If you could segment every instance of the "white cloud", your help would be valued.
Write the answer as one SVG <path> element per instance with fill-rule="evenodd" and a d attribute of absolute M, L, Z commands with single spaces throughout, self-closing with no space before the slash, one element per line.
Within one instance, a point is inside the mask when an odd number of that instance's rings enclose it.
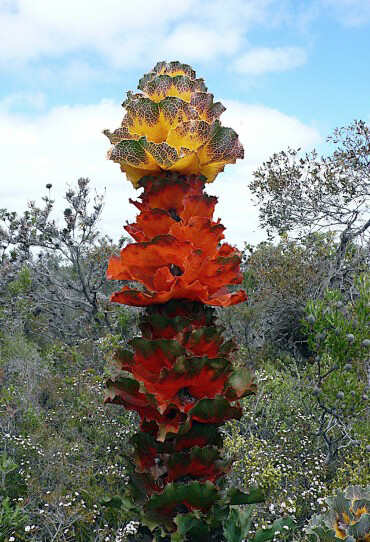
<path fill-rule="evenodd" d="M 355 27 L 364 25 L 370 23 L 370 0 L 320 0 L 321 7 L 327 7 L 344 26 Z"/>
<path fill-rule="evenodd" d="M 173 58 L 184 57 L 189 61 L 196 60 L 205 60 L 216 57 L 218 55 L 231 55 L 241 46 L 241 34 L 232 29 L 225 28 L 221 33 L 213 28 L 208 28 L 198 24 L 192 23 L 186 23 L 177 27 L 168 38 L 164 39 L 162 43 L 160 43 L 157 57 L 160 58 L 170 50 Z"/>
<path fill-rule="evenodd" d="M 59 69 L 59 76 L 66 86 L 77 85 L 84 85 L 92 83 L 102 77 L 104 77 L 104 72 L 95 69 L 86 62 L 75 59 L 77 60 L 72 60 L 63 68 Z"/>
<path fill-rule="evenodd" d="M 232 64 L 232 69 L 239 73 L 246 75 L 261 75 L 268 72 L 285 71 L 296 67 L 305 64 L 307 60 L 307 56 L 306 52 L 302 47 L 279 47 L 273 48 L 263 47 L 253 48 L 248 52 L 234 60 Z"/>
<path fill-rule="evenodd" d="M 253 24 L 265 19 L 268 7 L 277 0 L 230 0 L 226 3 L 222 0 L 145 0 L 136 3 L 129 0 L 55 0 L 16 0 L 4 2 L 0 0 L 0 60 L 8 66 L 15 62 L 22 62 L 43 57 L 81 51 L 101 54 L 116 65 L 131 66 L 146 62 L 161 53 L 169 60 L 175 55 L 199 59 L 211 59 L 220 54 L 230 54 L 239 46 L 247 29 Z"/>
<path fill-rule="evenodd" d="M 93 186 L 100 191 L 107 187 L 106 204 L 102 224 L 104 231 L 117 238 L 124 232 L 122 227 L 126 220 L 132 220 L 135 215 L 135 208 L 128 203 L 128 197 L 135 198 L 137 193 L 121 172 L 118 165 L 104 158 L 110 145 L 106 137 L 101 134 L 101 130 L 107 127 L 113 129 L 119 126 L 123 113 L 122 107 L 107 101 L 97 104 L 82 106 L 71 106 L 56 107 L 45 114 L 34 118 L 2 112 L 0 107 L 0 177 L 2 181 L 0 191 L 1 207 L 22 212 L 26 207 L 27 200 L 39 200 L 45 193 L 45 184 L 51 182 L 53 186 L 52 194 L 59 202 L 59 209 L 63 209 L 61 198 L 68 183 L 72 183 L 79 177 L 90 177 Z M 301 122 L 296 118 L 261 105 L 250 105 L 235 101 L 223 101 L 228 108 L 223 117 L 223 124 L 235 128 L 245 147 L 246 159 L 228 167 L 206 191 L 220 196 L 216 214 L 221 217 L 227 229 L 227 239 L 242 246 L 244 241 L 257 242 L 265 236 L 262 232 L 256 230 L 258 226 L 257 209 L 251 205 L 251 197 L 247 188 L 253 170 L 274 152 L 290 146 L 300 146 L 309 149 L 319 141 L 320 135 L 316 129 Z"/>
<path fill-rule="evenodd" d="M 58 209 L 63 209 L 62 197 L 68 184 L 72 184 L 80 177 L 90 177 L 92 186 L 101 192 L 107 187 L 106 207 L 104 213 L 104 229 L 117 238 L 123 233 L 122 226 L 125 220 L 134 217 L 135 212 L 128 203 L 128 198 L 135 196 L 135 191 L 120 172 L 118 166 L 105 159 L 110 144 L 108 140 L 101 132 L 106 127 L 118 127 L 123 115 L 123 108 L 106 100 L 96 105 L 55 107 L 44 115 L 32 118 L 0 112 L 0 177 L 2 181 L 0 189 L 0 206 L 20 212 L 26 209 L 27 201 L 34 200 L 39 201 L 46 191 L 45 183 L 53 183 L 52 195 L 58 202 Z"/>
<path fill-rule="evenodd" d="M 9 111 L 14 108 L 21 109 L 24 107 L 29 108 L 35 110 L 42 110 L 46 105 L 46 95 L 41 92 L 19 91 L 5 97 L 0 103 L 0 110 L 5 111 Z"/>

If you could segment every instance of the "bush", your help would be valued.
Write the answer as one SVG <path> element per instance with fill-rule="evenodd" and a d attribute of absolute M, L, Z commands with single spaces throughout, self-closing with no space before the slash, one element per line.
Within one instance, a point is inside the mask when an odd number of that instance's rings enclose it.
<path fill-rule="evenodd" d="M 292 515 L 301 527 L 310 515 L 319 509 L 318 499 L 328 493 L 327 473 L 324 463 L 325 455 L 320 449 L 313 437 L 317 424 L 313 401 L 306 388 L 306 377 L 301 375 L 291 358 L 266 362 L 265 368 L 257 371 L 258 392 L 255 398 L 244 400 L 242 421 L 228 425 L 225 441 L 225 456 L 235 455 L 236 462 L 229 478 L 230 483 L 244 489 L 252 482 L 260 484 L 265 490 L 268 497 L 262 511 L 260 526 L 282 515 Z"/>
<path fill-rule="evenodd" d="M 18 333 L 12 336 L 3 336 L 1 343 L 1 367 L 3 371 L 3 390 L 0 402 L 0 408 L 3 413 L 0 424 L 3 446 L 7 454 L 0 465 L 9 470 L 6 476 L 6 489 L 3 494 L 2 518 L 7 528 L 2 540 L 8 541 L 9 536 L 22 540 L 25 536 L 37 541 L 54 539 L 61 542 L 115 539 L 115 530 L 125 524 L 127 519 L 123 511 L 110 511 L 100 505 L 105 495 L 120 494 L 125 491 L 127 481 L 125 459 L 130 451 L 129 438 L 135 429 L 136 421 L 134 416 L 120 409 L 112 407 L 108 409 L 103 406 L 102 399 L 105 376 L 94 369 L 86 369 L 88 362 L 85 343 L 64 349 L 57 343 L 43 351 L 34 343 Z M 25 526 L 34 527 L 31 531 L 24 531 Z M 104 366 L 102 358 L 96 365 Z M 94 356 L 101 355 L 97 349 Z"/>
<path fill-rule="evenodd" d="M 322 300 L 308 302 L 306 308 L 306 318 L 302 321 L 311 353 L 310 387 L 321 415 L 321 419 L 317 436 L 322 440 L 327 452 L 327 463 L 331 463 L 337 459 L 339 453 L 351 444 L 364 449 L 370 437 L 366 416 L 368 380 L 367 363 L 370 349 L 368 343 L 368 323 L 370 315 L 370 280 L 366 275 L 360 275 L 355 279 L 351 296 L 343 296 L 339 290 L 327 290 Z"/>

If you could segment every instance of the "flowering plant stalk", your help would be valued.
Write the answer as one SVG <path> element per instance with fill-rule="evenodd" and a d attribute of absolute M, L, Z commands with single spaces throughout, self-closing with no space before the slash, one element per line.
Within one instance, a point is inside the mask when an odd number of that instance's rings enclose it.
<path fill-rule="evenodd" d="M 257 487 L 244 494 L 235 488 L 225 491 L 225 476 L 232 464 L 221 457 L 222 439 L 218 429 L 225 421 L 241 417 L 240 399 L 255 392 L 252 374 L 246 369 L 234 369 L 230 357 L 235 348 L 233 341 L 225 341 L 215 318 L 214 306 L 225 307 L 246 301 L 244 290 L 229 291 L 228 286 L 242 283 L 239 250 L 224 242 L 224 226 L 212 216 L 218 199 L 203 192 L 205 183 L 212 182 L 225 166 L 243 157 L 243 149 L 234 130 L 221 126 L 219 118 L 224 109 L 207 90 L 202 79 L 198 79 L 189 65 L 161 62 L 140 80 L 138 94 L 129 93 L 125 103 L 126 114 L 119 129 L 105 132 L 113 145 L 107 157 L 118 163 L 134 186 L 143 190 L 137 201 L 131 201 L 139 211 L 136 222 L 124 226 L 135 242 L 122 249 L 120 255 L 110 258 L 107 274 L 109 279 L 130 282 L 113 295 L 111 301 L 146 308 L 140 324 L 141 336 L 130 341 L 130 350 L 121 349 L 115 353 L 116 375 L 108 381 L 106 400 L 137 412 L 141 420 L 141 430 L 132 439 L 134 451 L 128 494 L 122 501 L 127 508 L 140 513 L 141 524 L 158 538 L 173 541 L 219 540 L 238 541 L 245 531 L 236 539 L 229 524 L 237 512 L 229 506 L 259 502 L 264 498 Z"/>

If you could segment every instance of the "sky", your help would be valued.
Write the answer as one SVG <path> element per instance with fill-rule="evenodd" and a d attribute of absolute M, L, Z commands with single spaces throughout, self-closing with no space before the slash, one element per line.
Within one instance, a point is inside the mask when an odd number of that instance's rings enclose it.
<path fill-rule="evenodd" d="M 226 240 L 242 247 L 244 242 L 255 244 L 266 237 L 258 225 L 258 209 L 253 203 L 248 187 L 254 171 L 275 152 L 291 147 L 309 151 L 315 148 L 324 153 L 328 151 L 325 140 L 335 127 L 349 125 L 355 118 L 370 121 L 370 0 L 139 0 L 0 0 L 0 208 L 24 212 L 30 199 L 40 203 L 47 183 L 52 183 L 51 196 L 56 199 L 60 217 L 65 206 L 62 195 L 80 177 L 90 177 L 92 189 L 106 193 L 101 229 L 117 240 L 124 232 L 121 226 L 135 217 L 135 208 L 127 202 L 138 195 L 117 165 L 105 158 L 110 145 L 102 130 L 118 128 L 124 114 L 121 104 L 128 90 L 135 90 L 140 77 L 161 60 L 176 60 L 190 64 L 205 81 L 210 92 L 228 108 L 221 118 L 223 125 L 236 129 L 245 149 L 245 159 L 227 167 L 206 190 L 220 199 L 215 213 L 226 227 Z"/>

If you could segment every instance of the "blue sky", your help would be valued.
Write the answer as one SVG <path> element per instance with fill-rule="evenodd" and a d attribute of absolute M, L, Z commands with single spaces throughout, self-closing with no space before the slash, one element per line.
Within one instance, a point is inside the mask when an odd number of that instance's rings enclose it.
<path fill-rule="evenodd" d="M 103 2 L 96 0 L 0 0 L 0 206 L 23 211 L 28 200 L 41 198 L 46 182 L 53 182 L 53 193 L 58 199 L 66 186 L 81 176 L 90 176 L 93 188 L 108 190 L 102 228 L 116 238 L 122 231 L 122 223 L 136 214 L 126 201 L 136 195 L 116 165 L 104 159 L 110 144 L 100 132 L 105 128 L 116 129 L 123 115 L 120 105 L 127 90 L 135 90 L 139 78 L 159 60 L 178 60 L 191 64 L 199 76 L 204 78 L 210 91 L 227 106 L 222 123 L 237 130 L 245 147 L 246 159 L 234 166 L 229 165 L 207 191 L 220 196 L 218 211 L 228 229 L 228 240 L 241 246 L 243 241 L 256 242 L 265 236 L 258 228 L 257 209 L 252 206 L 248 186 L 253 170 L 272 154 L 289 146 L 325 150 L 325 138 L 335 127 L 348 124 L 355 118 L 370 119 L 370 0 L 161 0 L 107 0 Z"/>

